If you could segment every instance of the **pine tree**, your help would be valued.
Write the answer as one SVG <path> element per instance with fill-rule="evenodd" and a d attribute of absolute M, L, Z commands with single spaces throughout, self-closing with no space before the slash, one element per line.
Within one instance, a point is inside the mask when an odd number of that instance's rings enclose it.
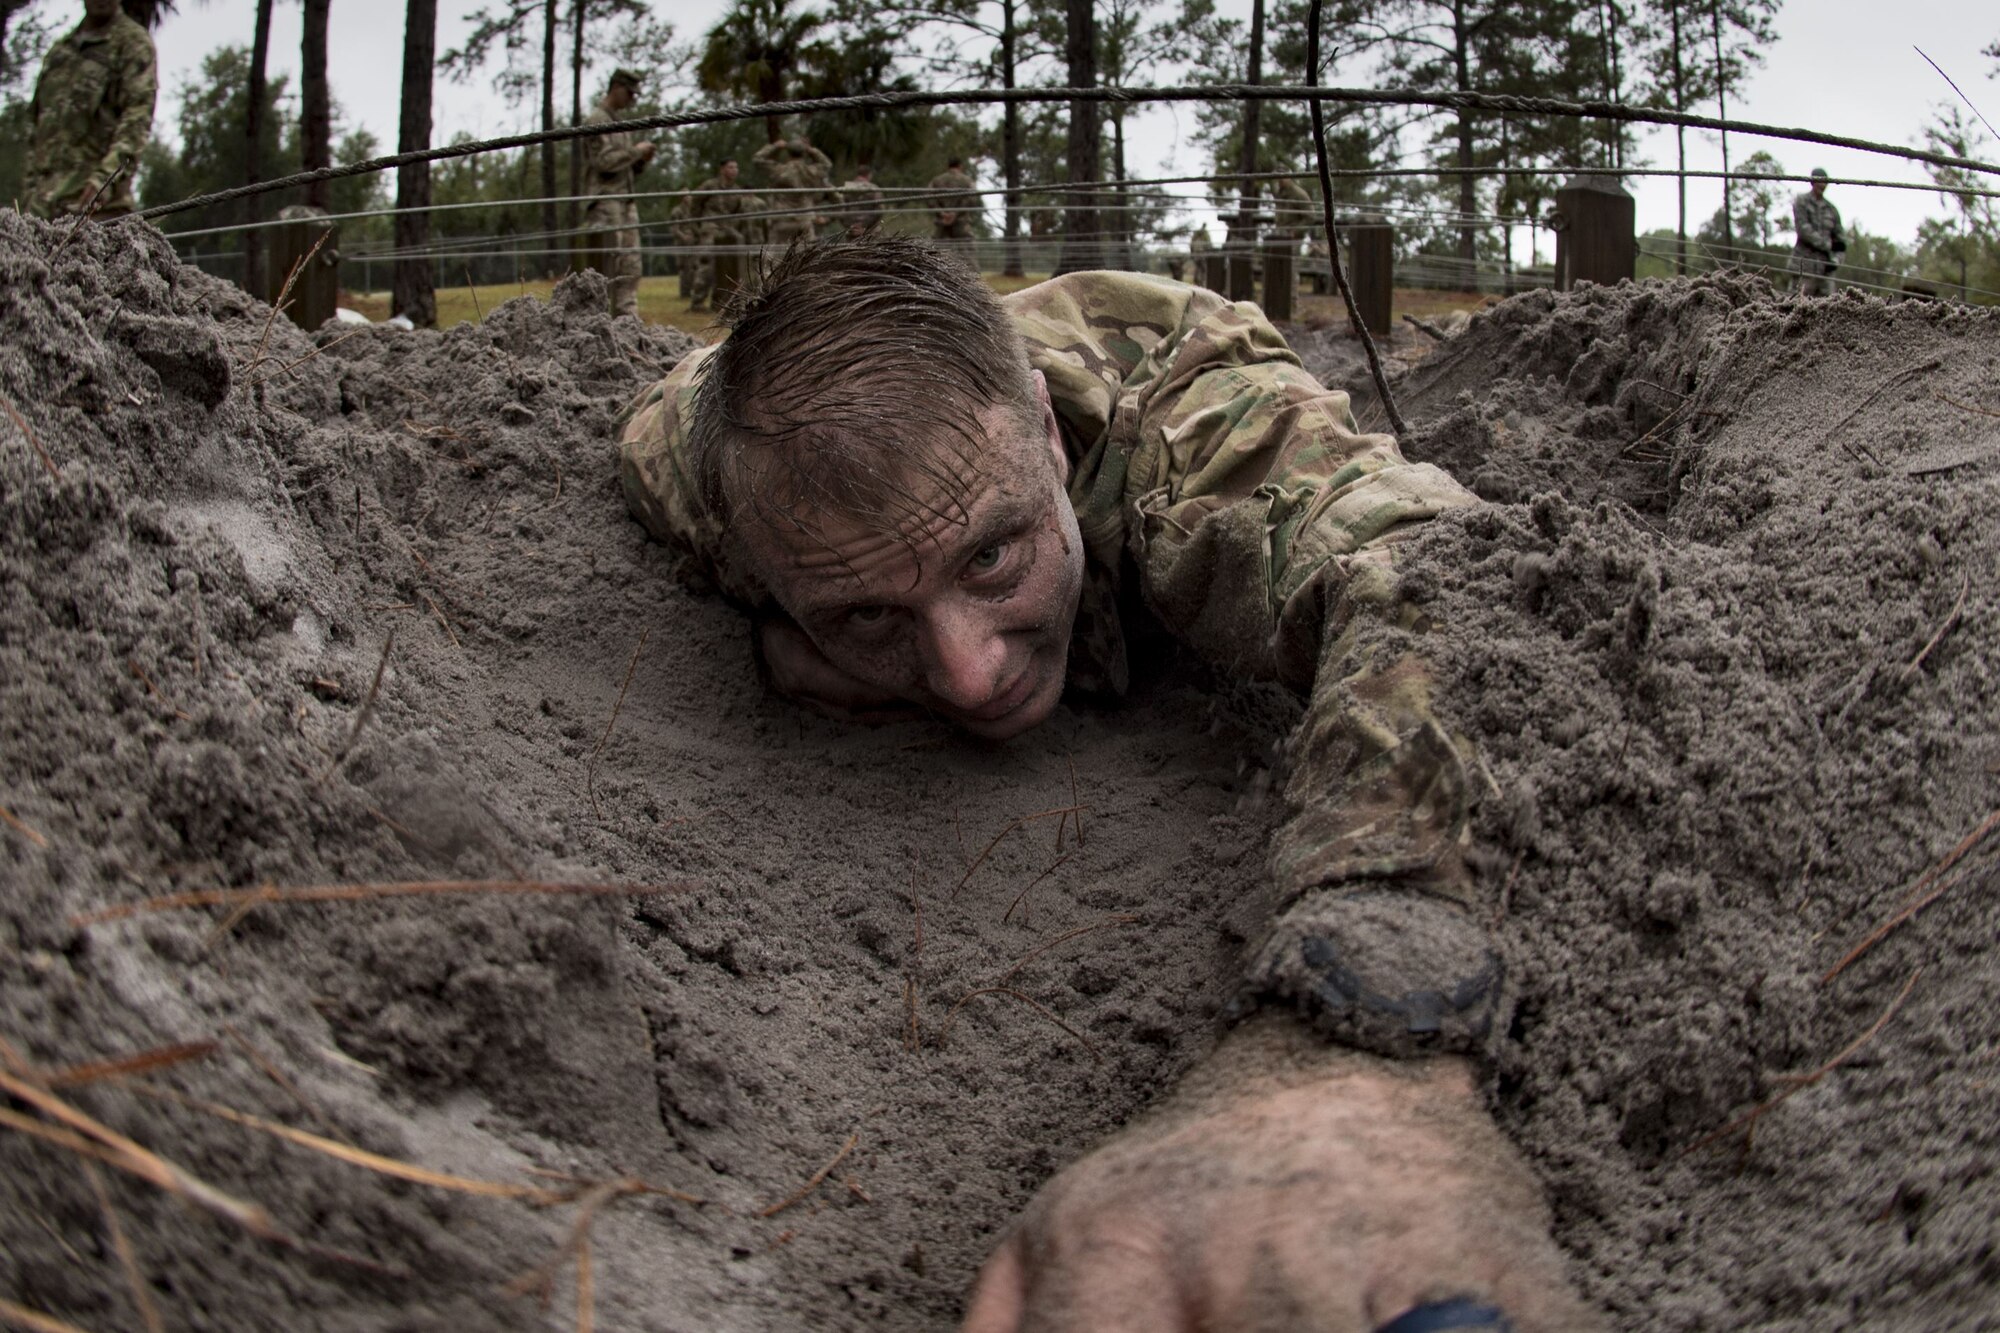
<path fill-rule="evenodd" d="M 431 327 L 437 322 L 433 260 L 423 252 L 429 245 L 431 188 L 429 163 L 401 165 L 397 171 L 396 209 L 394 237 L 397 251 L 392 288 L 392 307 L 420 327 Z M 433 82 L 436 46 L 437 0 L 408 0 L 405 35 L 398 144 L 399 153 L 422 151 L 431 147 Z"/>

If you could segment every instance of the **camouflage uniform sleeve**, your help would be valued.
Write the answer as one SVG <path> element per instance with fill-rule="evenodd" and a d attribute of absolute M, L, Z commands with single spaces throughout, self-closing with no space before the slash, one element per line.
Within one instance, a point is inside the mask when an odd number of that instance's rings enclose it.
<path fill-rule="evenodd" d="M 642 391 L 627 408 L 620 443 L 620 476 L 629 511 L 655 539 L 684 551 L 724 594 L 754 610 L 769 604 L 768 592 L 729 555 L 724 530 L 704 506 L 690 463 L 686 432 L 702 370 L 715 349 L 707 347 L 688 354 L 664 379 Z"/>
<path fill-rule="evenodd" d="M 1793 211 L 1797 243 L 1819 252 L 1831 252 L 1832 239 L 1820 218 L 1815 197 L 1809 192 L 1796 197 Z"/>
<path fill-rule="evenodd" d="M 149 140 L 157 96 L 157 64 L 154 43 L 135 22 L 122 52 L 121 93 L 123 105 L 107 152 L 99 164 L 94 185 L 108 179 L 122 166 L 129 172 L 136 170 L 139 158 Z"/>
<path fill-rule="evenodd" d="M 642 154 L 642 142 L 633 132 L 617 132 L 596 136 L 591 140 L 590 163 L 592 170 L 601 176 L 616 176 L 639 164 Z M 610 120 L 610 116 L 600 111 L 586 118 L 586 124 L 604 123 Z"/>
<path fill-rule="evenodd" d="M 1432 710 L 1432 678 L 1420 648 L 1425 624 L 1399 590 L 1392 553 L 1425 519 L 1476 499 L 1438 467 L 1404 460 L 1392 436 L 1359 432 L 1346 393 L 1318 385 L 1255 306 L 1158 279 L 1090 273 L 1045 284 L 1024 322 L 1031 349 L 1075 434 L 1101 442 L 1080 464 L 1072 491 L 1087 544 L 1122 530 L 1149 605 L 1171 630 L 1214 665 L 1235 674 L 1278 678 L 1311 694 L 1309 710 L 1289 749 L 1289 816 L 1272 854 L 1282 911 L 1250 977 L 1252 991 L 1319 1004 L 1317 991 L 1302 996 L 1293 964 L 1304 939 L 1324 944 L 1319 921 L 1341 899 L 1388 885 L 1467 902 L 1468 743 L 1446 731 Z M 1340 1018 L 1340 1039 L 1387 1053 L 1407 1053 L 1401 1028 Z M 1471 1045 L 1474 1024 L 1461 1022 L 1450 1034 Z M 1458 977 L 1424 989 L 1452 993 Z"/>

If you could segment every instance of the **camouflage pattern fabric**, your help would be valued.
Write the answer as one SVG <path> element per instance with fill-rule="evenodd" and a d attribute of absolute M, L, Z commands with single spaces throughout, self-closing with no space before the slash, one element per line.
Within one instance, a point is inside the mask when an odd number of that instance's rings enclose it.
<path fill-rule="evenodd" d="M 611 281 L 611 305 L 613 315 L 637 315 L 637 290 L 642 272 L 638 208 L 631 196 L 636 189 L 638 173 L 644 168 L 644 139 L 635 131 L 617 131 L 586 139 L 587 163 L 585 190 L 592 197 L 585 214 L 585 225 L 595 233 L 592 240 L 597 266 Z M 586 126 L 612 123 L 618 118 L 606 102 L 601 99 L 583 121 Z"/>
<path fill-rule="evenodd" d="M 1793 276 L 1793 291 L 1812 296 L 1827 296 L 1833 293 L 1832 275 L 1838 264 L 1835 253 L 1836 242 L 1845 247 L 1840 212 L 1830 200 L 1809 190 L 1796 196 L 1793 206 L 1796 241 L 1788 266 Z"/>
<path fill-rule="evenodd" d="M 79 26 L 52 45 L 44 61 L 31 103 L 32 137 L 24 183 L 29 209 L 42 218 L 80 210 L 94 192 L 99 193 L 91 209 L 98 216 L 118 216 L 133 211 L 132 184 L 138 158 L 149 138 L 158 85 L 154 44 L 144 28 L 121 12 L 109 25 L 95 31 Z"/>
<path fill-rule="evenodd" d="M 769 178 L 773 187 L 783 192 L 773 206 L 786 211 L 767 223 L 768 243 L 773 246 L 783 246 L 797 239 L 814 235 L 817 223 L 825 220 L 817 214 L 831 197 L 828 188 L 832 161 L 821 150 L 808 144 L 796 156 L 790 142 L 768 143 L 753 159 Z"/>
<path fill-rule="evenodd" d="M 1431 708 L 1432 679 L 1419 651 L 1425 620 L 1400 598 L 1391 554 L 1426 518 L 1476 499 L 1438 467 L 1405 461 L 1391 436 L 1359 432 L 1346 393 L 1316 383 L 1256 306 L 1168 280 L 1129 273 L 1077 273 L 1004 297 L 1032 365 L 1044 374 L 1074 468 L 1069 491 L 1089 559 L 1071 647 L 1070 682 L 1077 689 L 1122 691 L 1128 678 L 1120 596 L 1134 590 L 1164 626 L 1223 672 L 1281 680 L 1312 695 L 1310 714 L 1292 743 L 1288 795 L 1296 811 L 1277 842 L 1272 864 L 1285 902 L 1313 912 L 1324 898 L 1391 883 L 1465 900 L 1470 746 L 1441 727 Z M 726 553 L 725 533 L 696 496 L 681 430 L 710 349 L 694 352 L 635 402 L 621 442 L 621 477 L 631 511 L 658 538 L 687 550 L 725 593 L 753 607 L 769 602 L 765 589 Z"/>
<path fill-rule="evenodd" d="M 884 193 L 872 180 L 855 177 L 840 187 L 842 219 L 849 234 L 858 235 L 879 226 L 884 215 L 883 205 Z"/>
<path fill-rule="evenodd" d="M 935 239 L 967 240 L 971 238 L 973 218 L 981 211 L 982 205 L 973 179 L 961 169 L 946 169 L 929 182 L 928 189 L 941 195 L 932 202 Z"/>

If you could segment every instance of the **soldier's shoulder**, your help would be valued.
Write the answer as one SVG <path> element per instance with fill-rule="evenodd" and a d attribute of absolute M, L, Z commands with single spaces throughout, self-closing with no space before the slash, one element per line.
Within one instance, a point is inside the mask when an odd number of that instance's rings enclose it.
<path fill-rule="evenodd" d="M 1179 324 L 1199 290 L 1164 277 L 1120 271 L 1089 271 L 1067 274 L 1003 297 L 1002 304 L 1025 337 L 1050 345 L 1099 341 L 1111 331 L 1147 327 L 1163 331 Z"/>
<path fill-rule="evenodd" d="M 145 27 L 121 11 L 111 29 L 111 37 L 122 49 L 142 53 L 149 59 L 155 56 L 155 42 Z"/>

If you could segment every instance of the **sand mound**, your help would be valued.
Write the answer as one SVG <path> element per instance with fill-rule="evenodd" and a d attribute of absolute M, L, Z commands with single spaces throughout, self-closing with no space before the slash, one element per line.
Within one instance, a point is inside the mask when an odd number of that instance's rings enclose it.
<path fill-rule="evenodd" d="M 502 1288 L 562 1258 L 578 1209 L 469 1196 L 372 1174 L 159 1094 L 163 1088 L 468 1177 L 536 1185 L 637 1176 L 708 1200 L 621 1197 L 590 1228 L 600 1326 L 692 1329 L 937 1328 L 952 1320 L 973 1267 L 1034 1186 L 1131 1114 L 1206 1047 L 1260 907 L 1270 761 L 1291 705 L 1158 663 L 1119 710 L 1066 709 L 1041 733 L 996 750 L 919 727 L 843 732 L 764 695 L 739 622 L 625 519 L 611 464 L 616 410 L 691 345 L 678 335 L 605 318 L 595 278 L 443 334 L 300 334 L 135 227 L 64 232 L 0 213 L 0 393 L 22 413 L 56 475 L 9 423 L 0 457 L 0 800 L 28 829 L 0 828 L 0 1032 L 44 1073 L 177 1042 L 216 1041 L 213 1052 L 133 1082 L 90 1081 L 62 1095 L 213 1185 L 266 1207 L 286 1240 L 260 1239 L 109 1170 L 110 1197 L 170 1328 L 568 1327 L 573 1265 L 561 1263 L 552 1307 Z M 1984 870 L 1829 986 L 1814 979 L 1994 803 L 1987 653 L 1995 620 L 1994 320 L 1845 300 L 1804 311 L 1750 285 L 1686 284 L 1507 302 L 1402 381 L 1418 455 L 1450 463 L 1504 505 L 1451 519 L 1417 544 L 1405 592 L 1435 605 L 1452 709 L 1485 748 L 1496 794 L 1480 811 L 1518 992 L 1494 1099 L 1548 1180 L 1579 1280 L 1629 1327 L 1974 1325 L 1993 1279 L 1991 923 Z M 71 1152 L 0 1130 L 0 1295 L 99 1328 L 136 1322 L 95 1193 Z M 258 907 L 245 916 L 175 911 L 79 929 L 73 913 L 182 889 L 453 879 L 620 881 L 658 890 L 621 899 L 480 895 Z M 1876 1042 L 1764 1120 L 1740 1173 L 1730 1147 L 1680 1159 L 1681 1148 L 1860 1035 L 1923 959 L 1931 964 Z M 1085 803 L 1082 841 L 1060 816 L 1012 822 Z"/>

